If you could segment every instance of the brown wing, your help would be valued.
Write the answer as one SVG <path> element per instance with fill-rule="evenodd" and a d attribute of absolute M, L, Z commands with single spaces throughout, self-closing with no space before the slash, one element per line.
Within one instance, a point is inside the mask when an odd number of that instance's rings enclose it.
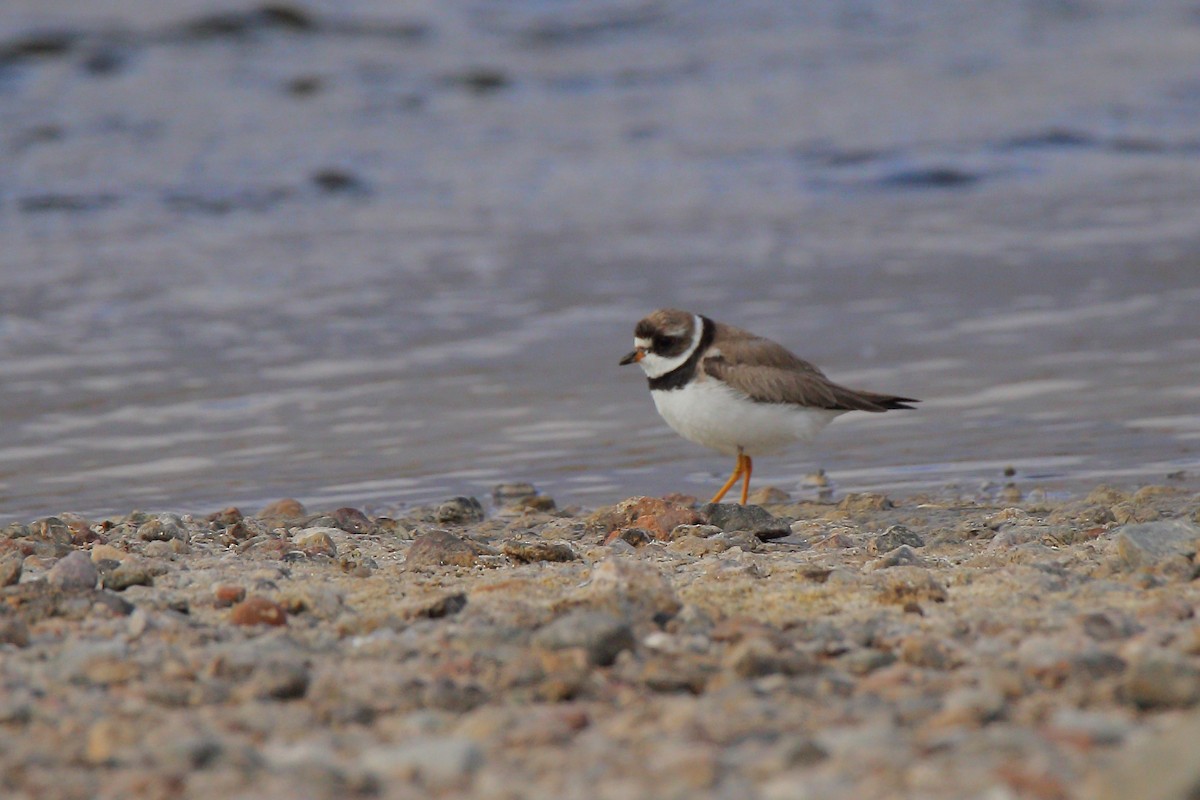
<path fill-rule="evenodd" d="M 797 357 L 779 344 L 730 326 L 719 325 L 714 345 L 720 352 L 701 361 L 703 372 L 725 382 L 757 402 L 794 404 L 832 410 L 856 410 L 876 412 L 912 407 L 906 404 L 917 402 L 913 399 L 850 389 L 833 383 L 814 365 Z"/>

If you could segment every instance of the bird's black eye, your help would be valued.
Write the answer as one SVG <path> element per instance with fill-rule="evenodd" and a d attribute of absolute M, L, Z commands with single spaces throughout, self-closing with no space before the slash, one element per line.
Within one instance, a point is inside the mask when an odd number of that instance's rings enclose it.
<path fill-rule="evenodd" d="M 660 353 L 668 351 L 675 343 L 675 337 L 660 334 L 656 334 L 652 340 L 652 351 Z"/>

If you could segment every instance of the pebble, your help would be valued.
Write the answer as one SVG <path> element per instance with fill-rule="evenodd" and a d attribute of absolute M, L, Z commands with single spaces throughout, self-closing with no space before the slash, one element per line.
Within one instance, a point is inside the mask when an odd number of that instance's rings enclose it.
<path fill-rule="evenodd" d="M 369 771 L 393 780 L 416 781 L 428 789 L 439 790 L 448 789 L 464 783 L 483 766 L 485 760 L 483 750 L 474 741 L 465 738 L 432 736 L 414 739 L 400 744 L 371 747 L 360 755 L 359 764 Z"/>
<path fill-rule="evenodd" d="M 1081 795 L 1096 800 L 1192 800 L 1200 794 L 1200 758 L 1196 758 L 1196 744 L 1200 739 L 1200 714 L 1194 713 L 1165 726 L 1154 734 L 1140 739 L 1106 758 L 1104 767 L 1090 776 Z"/>
<path fill-rule="evenodd" d="M 26 647 L 29 643 L 29 627 L 25 619 L 9 614 L 0 615 L 0 645 L 6 644 L 18 647 Z"/>
<path fill-rule="evenodd" d="M 110 570 L 101 570 L 101 579 L 103 587 L 115 591 L 122 591 L 134 585 L 149 586 L 153 585 L 152 569 L 145 564 L 131 561 L 127 561 L 118 564 Z"/>
<path fill-rule="evenodd" d="M 498 507 L 516 504 L 520 502 L 538 496 L 538 491 L 533 484 L 526 482 L 501 483 L 492 488 L 492 502 Z"/>
<path fill-rule="evenodd" d="M 907 544 L 902 544 L 887 552 L 880 558 L 868 562 L 864 567 L 865 572 L 902 566 L 926 566 L 928 562 Z"/>
<path fill-rule="evenodd" d="M 677 526 L 703 523 L 704 517 L 688 506 L 667 499 L 641 496 L 628 499 L 614 506 L 598 510 L 589 518 L 589 522 L 606 535 L 606 542 L 620 537 L 629 542 L 629 537 L 619 536 L 625 529 L 637 529 L 645 532 L 646 537 L 665 541 L 670 540 L 672 532 Z"/>
<path fill-rule="evenodd" d="M 481 522 L 485 516 L 481 503 L 474 497 L 459 496 L 450 499 L 440 504 L 435 511 L 434 516 L 435 521 L 442 524 L 464 525 Z"/>
<path fill-rule="evenodd" d="M 1200 699 L 1200 668 L 1190 658 L 1166 649 L 1150 649 L 1132 661 L 1125 678 L 1124 691 L 1130 702 L 1141 708 L 1175 708 L 1195 705 Z"/>
<path fill-rule="evenodd" d="M 728 503 L 710 503 L 700 507 L 701 514 L 707 519 L 708 523 L 728 532 L 748 532 L 763 540 L 782 538 L 791 534 L 790 522 L 776 517 L 760 506 Z"/>
<path fill-rule="evenodd" d="M 579 557 L 574 548 L 570 545 L 565 543 L 541 540 L 531 541 L 514 540 L 503 543 L 501 550 L 503 554 L 518 563 L 549 562 L 563 562 L 575 560 Z"/>
<path fill-rule="evenodd" d="M 1123 567 L 1130 570 L 1147 569 L 1160 569 L 1167 563 L 1185 561 L 1189 566 L 1197 551 L 1197 542 L 1200 538 L 1200 526 L 1184 520 L 1163 520 L 1154 522 L 1121 526 L 1113 532 L 1117 553 Z"/>
<path fill-rule="evenodd" d="M 666 577 L 654 565 L 623 556 L 611 556 L 594 567 L 589 582 L 574 594 L 574 600 L 592 607 L 609 611 L 621 617 L 628 615 L 635 619 L 645 619 L 661 615 L 670 616 L 679 610 L 681 604 Z"/>
<path fill-rule="evenodd" d="M 376 525 L 361 511 L 350 506 L 336 509 L 331 515 L 336 524 L 336 528 L 351 534 L 367 534 L 374 531 Z"/>
<path fill-rule="evenodd" d="M 851 514 L 858 514 L 881 511 L 893 508 L 894 504 L 886 495 L 875 493 L 852 493 L 846 495 L 837 505 L 838 510 Z"/>
<path fill-rule="evenodd" d="M 635 644 L 632 628 L 624 619 L 604 611 L 574 610 L 558 618 L 535 633 L 532 641 L 537 646 L 549 649 L 582 648 L 587 654 L 588 663 L 598 666 L 610 666 L 622 651 L 633 649 Z"/>
<path fill-rule="evenodd" d="M 212 591 L 215 603 L 219 606 L 231 606 L 243 600 L 246 595 L 246 590 L 243 586 L 231 584 L 223 584 L 219 583 L 212 586 Z"/>
<path fill-rule="evenodd" d="M 406 555 L 405 566 L 410 569 L 444 566 L 472 567 L 477 561 L 476 549 L 465 540 L 446 531 L 430 531 L 415 538 Z"/>
<path fill-rule="evenodd" d="M 148 521 L 138 527 L 136 532 L 137 538 L 147 542 L 176 540 L 187 541 L 189 535 L 186 528 L 177 516 L 164 514 Z"/>
<path fill-rule="evenodd" d="M 242 626 L 258 625 L 281 626 L 287 624 L 287 615 L 284 609 L 278 604 L 268 599 L 257 596 L 252 596 L 232 607 L 229 616 L 229 620 L 232 624 Z"/>
<path fill-rule="evenodd" d="M 256 516 L 262 519 L 272 519 L 297 520 L 308 515 L 304 505 L 292 498 L 285 498 L 273 502 L 264 507 Z"/>
<path fill-rule="evenodd" d="M 945 602 L 948 596 L 946 589 L 936 577 L 929 570 L 913 566 L 898 566 L 879 572 L 878 586 L 883 600 L 893 604 L 904 605 L 908 603 L 933 602 Z"/>
<path fill-rule="evenodd" d="M 17 584 L 20 580 L 23 570 L 24 556 L 19 552 L 11 552 L 0 557 L 0 588 Z"/>
<path fill-rule="evenodd" d="M 337 555 L 337 547 L 333 538 L 333 534 L 340 534 L 345 528 L 314 527 L 302 529 L 295 534 L 294 545 L 308 556 L 325 556 L 334 559 Z"/>
<path fill-rule="evenodd" d="M 655 535 L 652 531 L 639 527 L 625 527 L 613 531 L 604 538 L 604 545 L 616 545 L 625 544 L 635 548 L 645 545 L 654 540 Z"/>
<path fill-rule="evenodd" d="M 926 544 L 920 535 L 901 525 L 893 525 L 882 533 L 872 538 L 867 546 L 869 552 L 877 554 L 884 554 L 903 546 L 911 548 L 921 548 Z"/>
<path fill-rule="evenodd" d="M 94 589 L 99 579 L 99 572 L 88 555 L 81 551 L 73 551 L 62 558 L 50 569 L 47 575 L 48 582 L 52 585 L 67 590 Z"/>

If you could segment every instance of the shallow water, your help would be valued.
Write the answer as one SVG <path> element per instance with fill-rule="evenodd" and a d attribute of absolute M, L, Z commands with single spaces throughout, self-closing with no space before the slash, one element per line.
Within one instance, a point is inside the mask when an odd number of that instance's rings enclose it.
<path fill-rule="evenodd" d="M 1067 493 L 1096 482 L 1197 484 L 1200 462 L 1200 110 L 1200 16 L 1189 2 L 1090 4 L 966 3 L 748 3 L 732 8 L 648 2 L 382 3 L 237 4 L 117 2 L 100 5 L 20 0 L 0 8 L 0 376 L 0 517 L 152 507 L 198 510 L 294 495 L 311 504 L 386 507 L 528 479 L 563 502 L 602 503 L 634 493 L 711 492 L 732 464 L 674 436 L 656 416 L 639 372 L 616 367 L 640 315 L 663 304 L 687 307 L 778 339 L 847 384 L 923 398 L 919 412 L 844 416 L 811 448 L 756 462 L 756 482 L 796 490 L 806 473 L 823 466 L 838 489 L 980 492 L 1007 481 Z"/>

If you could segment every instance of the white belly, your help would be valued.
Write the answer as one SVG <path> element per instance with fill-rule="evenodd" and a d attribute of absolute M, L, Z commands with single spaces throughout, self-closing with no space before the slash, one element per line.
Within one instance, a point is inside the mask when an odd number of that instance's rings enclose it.
<path fill-rule="evenodd" d="M 736 455 L 740 447 L 747 455 L 754 456 L 775 453 L 798 441 L 809 441 L 843 411 L 805 408 L 788 404 L 755 403 L 716 381 L 709 379 L 692 382 L 677 390 L 651 392 L 658 412 L 671 427 L 684 438 L 728 455 Z"/>

